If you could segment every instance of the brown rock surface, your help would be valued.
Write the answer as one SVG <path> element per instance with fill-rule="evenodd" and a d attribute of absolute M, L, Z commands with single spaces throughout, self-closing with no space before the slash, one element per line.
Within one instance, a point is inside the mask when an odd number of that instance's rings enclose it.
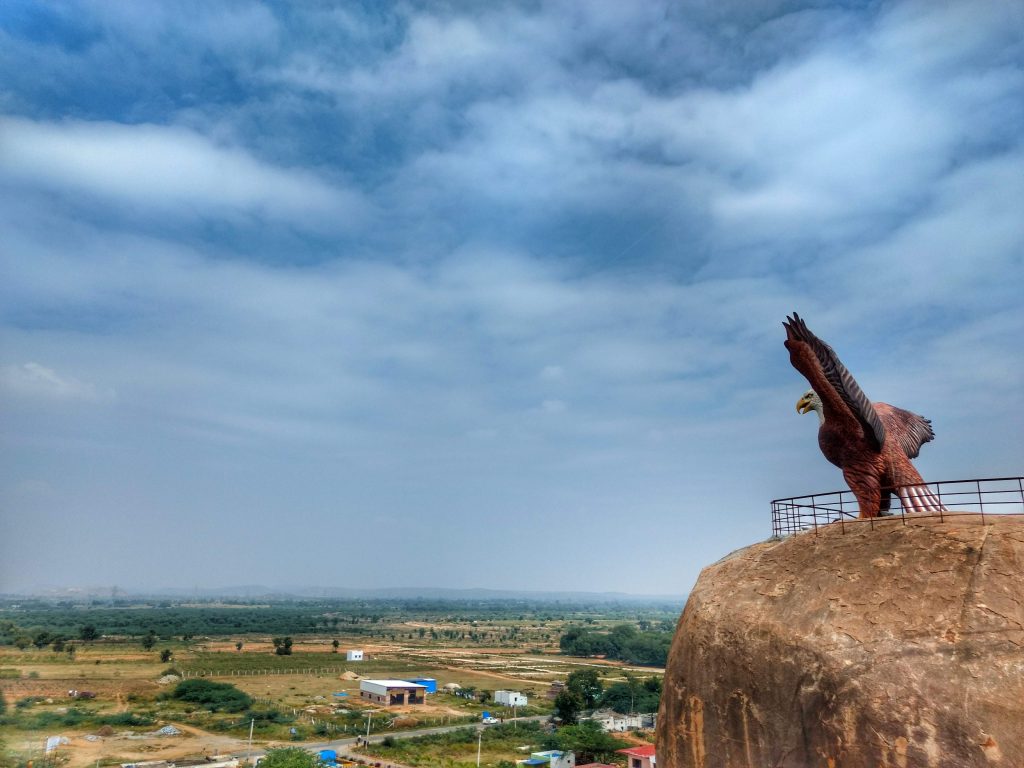
<path fill-rule="evenodd" d="M 703 570 L 678 625 L 668 662 L 658 726 L 658 768 L 751 768 L 819 766 L 830 768 L 967 768 L 971 766 L 1024 767 L 1024 518 L 969 515 L 945 520 L 893 520 L 837 525 L 746 548 Z"/>

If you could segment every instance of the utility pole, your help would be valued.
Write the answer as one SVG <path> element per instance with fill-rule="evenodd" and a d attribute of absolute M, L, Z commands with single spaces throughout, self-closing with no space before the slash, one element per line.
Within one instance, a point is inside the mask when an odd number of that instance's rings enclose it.
<path fill-rule="evenodd" d="M 371 722 L 372 716 L 372 710 L 368 714 L 368 718 L 366 736 L 366 742 L 368 745 L 368 740 L 370 733 Z"/>
<path fill-rule="evenodd" d="M 254 724 L 254 718 L 251 719 L 250 727 L 246 757 L 246 764 L 248 765 L 250 761 L 252 741 L 253 736 Z"/>
<path fill-rule="evenodd" d="M 481 757 L 482 739 L 482 735 L 483 731 L 482 728 L 478 731 L 478 743 L 477 760 L 476 762 L 477 768 L 481 765 Z"/>

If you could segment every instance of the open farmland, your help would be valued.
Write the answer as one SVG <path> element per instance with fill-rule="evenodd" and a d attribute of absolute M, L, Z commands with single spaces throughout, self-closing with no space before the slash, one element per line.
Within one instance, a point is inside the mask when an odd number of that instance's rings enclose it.
<path fill-rule="evenodd" d="M 58 754 L 73 768 L 86 765 L 244 750 L 250 724 L 254 726 L 254 746 L 319 742 L 364 734 L 368 724 L 374 734 L 478 722 L 483 710 L 501 717 L 513 715 L 492 703 L 493 690 L 519 689 L 530 697 L 529 707 L 518 709 L 518 716 L 550 714 L 549 688 L 575 669 L 594 668 L 609 683 L 625 679 L 626 672 L 649 675 L 660 670 L 596 658 L 577 658 L 559 654 L 559 639 L 567 627 L 580 625 L 597 632 L 627 622 L 641 626 L 670 626 L 675 617 L 670 606 L 537 606 L 362 602 L 235 606 L 131 604 L 117 607 L 52 606 L 44 604 L 0 609 L 0 688 L 7 704 L 0 733 L 9 746 L 25 755 L 38 750 L 47 736 L 67 737 Z M 458 693 L 442 692 L 428 696 L 427 705 L 381 709 L 359 698 L 359 677 L 429 677 L 462 688 Z M 178 678 L 228 682 L 253 699 L 243 712 L 214 711 L 172 697 Z M 274 639 L 291 638 L 290 654 L 275 654 Z M 345 661 L 346 649 L 363 649 L 364 661 Z M 155 732 L 172 724 L 181 735 L 167 736 Z M 89 698 L 69 699 L 70 690 L 89 691 Z M 95 639 L 82 640 L 86 626 L 95 629 Z M 261 613 L 272 631 L 260 630 Z M 170 660 L 161 663 L 160 652 L 170 652 Z M 251 631 L 233 632 L 239 624 Z"/>

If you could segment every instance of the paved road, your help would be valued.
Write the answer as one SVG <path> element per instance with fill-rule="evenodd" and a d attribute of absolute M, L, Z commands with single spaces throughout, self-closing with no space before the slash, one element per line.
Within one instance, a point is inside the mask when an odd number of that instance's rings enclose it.
<path fill-rule="evenodd" d="M 448 732 L 468 728 L 473 728 L 479 731 L 489 727 L 481 723 L 465 723 L 457 725 L 439 726 L 412 730 L 379 732 L 370 734 L 369 743 L 378 743 L 389 736 L 397 740 Z M 284 743 L 280 747 L 295 746 L 314 752 L 326 749 L 342 749 L 355 746 L 363 737 L 351 737 L 316 743 L 306 742 Z M 243 759 L 248 755 L 254 758 L 264 755 L 268 748 L 253 748 L 250 753 L 244 750 L 232 753 L 233 757 Z M 518 718 L 519 722 L 536 721 L 543 721 L 548 719 L 549 715 L 538 715 Z M 513 722 L 506 719 L 506 723 Z"/>

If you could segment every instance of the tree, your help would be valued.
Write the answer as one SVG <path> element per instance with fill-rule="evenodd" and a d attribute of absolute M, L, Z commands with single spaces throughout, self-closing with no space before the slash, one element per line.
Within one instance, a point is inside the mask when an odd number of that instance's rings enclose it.
<path fill-rule="evenodd" d="M 654 676 L 642 681 L 631 676 L 627 676 L 627 682 L 616 682 L 609 686 L 602 694 L 599 700 L 599 706 L 609 708 L 621 713 L 633 713 L 638 712 L 649 713 L 658 711 L 661 692 L 661 680 Z"/>
<path fill-rule="evenodd" d="M 32 639 L 26 635 L 21 634 L 15 637 L 13 641 L 14 645 L 20 650 L 26 650 L 32 643 Z"/>
<path fill-rule="evenodd" d="M 289 636 L 283 637 L 273 638 L 272 642 L 275 650 L 275 654 L 282 656 L 287 655 L 291 655 L 292 651 L 293 639 Z"/>
<path fill-rule="evenodd" d="M 156 636 L 155 632 L 151 629 L 143 638 L 141 642 L 142 646 L 144 650 L 151 650 L 155 646 L 156 642 Z"/>
<path fill-rule="evenodd" d="M 261 768 L 319 768 L 320 762 L 318 756 L 298 747 L 269 749 L 260 763 Z"/>
<path fill-rule="evenodd" d="M 85 625 L 80 628 L 79 635 L 80 639 L 84 642 L 91 642 L 96 640 L 99 638 L 99 634 L 95 626 L 91 625 Z"/>
<path fill-rule="evenodd" d="M 242 650 L 243 646 L 243 641 L 239 640 L 235 644 L 236 651 L 240 652 Z"/>
<path fill-rule="evenodd" d="M 63 652 L 65 648 L 65 641 L 63 637 L 57 636 L 59 637 L 54 638 L 51 645 L 53 651 L 57 653 Z"/>
<path fill-rule="evenodd" d="M 583 709 L 593 709 L 603 690 L 603 686 L 595 669 L 589 668 L 574 671 L 569 674 L 566 681 L 566 688 L 579 695 L 583 702 Z"/>
<path fill-rule="evenodd" d="M 340 645 L 340 643 L 338 639 L 334 639 L 332 642 L 333 653 L 337 653 Z"/>
<path fill-rule="evenodd" d="M 171 660 L 173 656 L 173 652 L 169 649 L 163 649 L 160 653 L 160 661 L 163 663 L 167 663 Z"/>
<path fill-rule="evenodd" d="M 585 721 L 575 725 L 571 725 L 558 729 L 554 735 L 546 741 L 545 745 L 552 748 L 575 752 L 577 761 L 584 763 L 610 760 L 617 750 L 627 746 L 626 742 L 620 741 L 603 730 L 599 724 L 593 721 Z"/>
<path fill-rule="evenodd" d="M 559 692 L 554 701 L 555 716 L 565 724 L 572 724 L 576 723 L 578 716 L 584 705 L 582 697 L 577 693 L 566 688 Z"/>
<path fill-rule="evenodd" d="M 70 660 L 74 660 L 77 650 L 76 646 L 72 643 L 68 643 L 65 648 L 65 651 L 68 656 Z"/>
<path fill-rule="evenodd" d="M 37 632 L 32 639 L 32 643 L 40 650 L 51 643 L 54 638 L 50 633 L 42 629 L 41 631 Z"/>

